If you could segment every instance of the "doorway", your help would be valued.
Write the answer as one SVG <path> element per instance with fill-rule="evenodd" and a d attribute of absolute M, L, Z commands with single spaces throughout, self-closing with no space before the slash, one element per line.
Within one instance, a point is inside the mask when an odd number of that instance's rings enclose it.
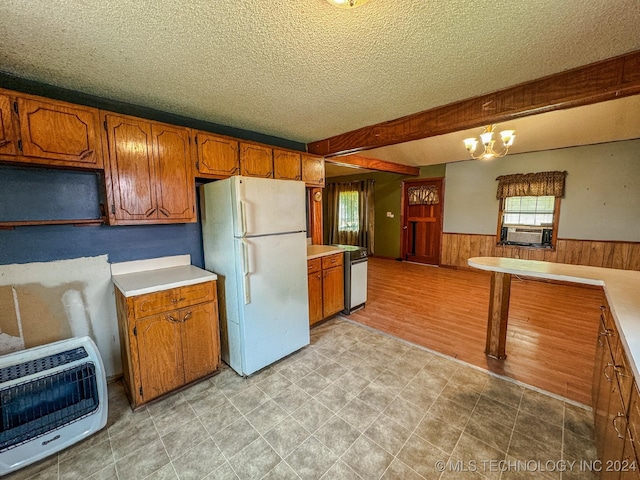
<path fill-rule="evenodd" d="M 403 260 L 432 265 L 440 265 L 440 249 L 442 233 L 442 219 L 444 195 L 443 178 L 408 180 L 403 182 L 402 189 L 402 226 L 401 243 Z"/>

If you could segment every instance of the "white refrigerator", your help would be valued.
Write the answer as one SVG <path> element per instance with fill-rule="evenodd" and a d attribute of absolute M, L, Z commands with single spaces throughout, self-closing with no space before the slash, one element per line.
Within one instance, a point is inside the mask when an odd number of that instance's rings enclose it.
<path fill-rule="evenodd" d="M 309 344 L 308 291 L 307 287 L 305 187 L 304 182 L 236 176 L 200 186 L 201 215 L 205 268 L 218 275 L 218 285 L 222 359 L 240 375 L 247 376 L 263 368 Z"/>

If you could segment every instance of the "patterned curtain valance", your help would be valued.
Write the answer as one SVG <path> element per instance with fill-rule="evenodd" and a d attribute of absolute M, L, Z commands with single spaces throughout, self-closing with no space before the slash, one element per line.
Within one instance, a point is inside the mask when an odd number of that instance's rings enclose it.
<path fill-rule="evenodd" d="M 543 172 L 523 174 L 515 174 L 496 177 L 498 182 L 497 197 L 499 199 L 516 196 L 547 196 L 564 197 L 566 171 L 553 171 L 549 172 Z"/>
<path fill-rule="evenodd" d="M 437 186 L 420 186 L 416 187 L 408 187 L 408 199 L 409 205 L 433 205 L 439 203 L 439 195 L 438 191 Z"/>

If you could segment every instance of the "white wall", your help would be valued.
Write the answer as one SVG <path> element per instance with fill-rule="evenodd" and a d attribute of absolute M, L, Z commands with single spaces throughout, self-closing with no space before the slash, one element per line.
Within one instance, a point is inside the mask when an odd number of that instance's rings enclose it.
<path fill-rule="evenodd" d="M 498 206 L 496 177 L 508 174 L 559 170 L 567 172 L 565 196 L 561 202 L 558 236 L 567 239 L 598 240 L 640 241 L 640 139 L 619 142 L 523 154 L 510 154 L 503 158 L 490 161 L 473 160 L 447 164 L 446 169 L 444 215 L 444 233 L 495 234 L 497 227 Z"/>
<path fill-rule="evenodd" d="M 20 324 L 10 330 L 12 335 L 0 331 L 0 344 L 6 348 L 5 353 L 31 345 L 51 342 L 77 336 L 90 335 L 95 342 L 103 360 L 107 378 L 122 372 L 115 300 L 110 268 L 107 255 L 99 256 L 49 262 L 37 262 L 25 264 L 0 265 L 0 289 L 13 295 L 4 295 L 0 301 L 0 310 L 4 315 L 0 325 L 7 329 L 9 320 Z"/>

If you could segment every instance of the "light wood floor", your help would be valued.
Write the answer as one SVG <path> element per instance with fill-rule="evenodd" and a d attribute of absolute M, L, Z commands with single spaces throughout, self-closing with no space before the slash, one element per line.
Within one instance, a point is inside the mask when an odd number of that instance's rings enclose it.
<path fill-rule="evenodd" d="M 512 283 L 507 345 L 507 359 L 500 361 L 488 358 L 484 353 L 485 346 L 490 274 L 486 272 L 439 268 L 371 257 L 369 262 L 367 307 L 347 317 L 384 332 L 480 367 L 587 405 L 591 404 L 591 389 L 600 304 L 604 293 L 598 288 L 546 283 L 512 277 Z"/>

